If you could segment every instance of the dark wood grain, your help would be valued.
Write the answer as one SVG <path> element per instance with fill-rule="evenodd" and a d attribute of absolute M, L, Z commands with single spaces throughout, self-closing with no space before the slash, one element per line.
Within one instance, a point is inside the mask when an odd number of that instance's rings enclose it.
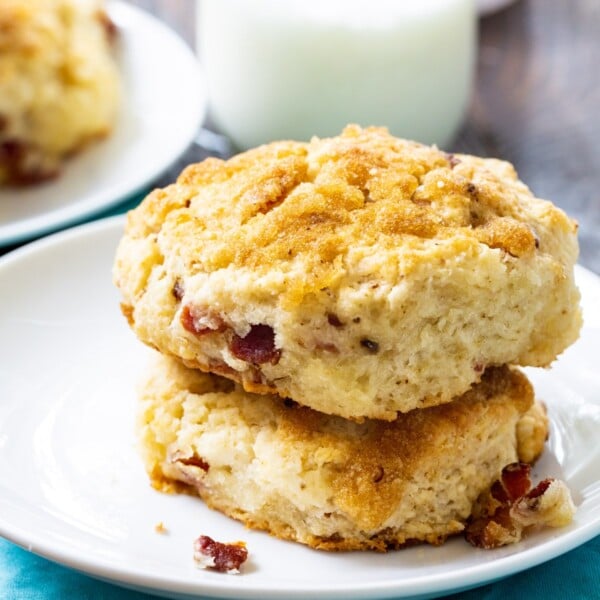
<path fill-rule="evenodd" d="M 523 0 L 506 10 L 482 21 L 476 91 L 469 117 L 456 142 L 457 150 L 507 159 L 515 165 L 521 177 L 537 195 L 550 199 L 575 217 L 580 224 L 581 262 L 600 274 L 600 1 L 592 0 Z"/>

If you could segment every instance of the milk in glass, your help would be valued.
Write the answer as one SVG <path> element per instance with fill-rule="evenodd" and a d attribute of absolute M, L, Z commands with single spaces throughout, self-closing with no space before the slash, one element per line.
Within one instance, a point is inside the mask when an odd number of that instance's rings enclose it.
<path fill-rule="evenodd" d="M 308 140 L 312 135 L 327 136 L 338 134 L 346 123 L 387 126 L 395 135 L 444 146 L 450 141 L 461 122 L 468 104 L 473 73 L 476 24 L 474 0 L 198 0 L 198 46 L 207 77 L 212 120 L 241 149 L 278 139 Z"/>

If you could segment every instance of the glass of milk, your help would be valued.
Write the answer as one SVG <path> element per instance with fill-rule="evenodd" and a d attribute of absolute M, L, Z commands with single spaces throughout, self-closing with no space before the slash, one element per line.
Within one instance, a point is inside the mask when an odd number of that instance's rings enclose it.
<path fill-rule="evenodd" d="M 474 0 L 198 0 L 198 47 L 208 82 L 211 116 L 216 125 L 240 150 L 278 139 L 309 140 L 314 134 L 321 137 L 338 134 L 347 123 L 387 126 L 393 134 L 444 147 L 456 132 L 468 106 L 473 75 L 476 38 L 476 13 Z"/>

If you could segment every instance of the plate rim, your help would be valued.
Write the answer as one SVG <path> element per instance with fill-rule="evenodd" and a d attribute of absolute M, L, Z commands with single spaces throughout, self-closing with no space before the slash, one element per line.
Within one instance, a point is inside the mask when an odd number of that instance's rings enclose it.
<path fill-rule="evenodd" d="M 105 189 L 89 207 L 76 206 L 77 198 L 73 198 L 71 204 L 67 204 L 49 213 L 41 213 L 4 224 L 0 222 L 0 248 L 20 243 L 78 223 L 85 219 L 91 218 L 124 202 L 147 188 L 149 184 L 167 170 L 183 153 L 194 140 L 201 125 L 206 118 L 208 107 L 208 93 L 202 68 L 193 51 L 183 39 L 172 29 L 152 14 L 134 5 L 129 4 L 122 0 L 108 0 L 108 14 L 116 12 L 122 14 L 132 22 L 149 24 L 161 33 L 177 51 L 182 56 L 186 56 L 186 72 L 194 70 L 197 76 L 188 78 L 193 82 L 194 93 L 197 97 L 195 118 L 187 136 L 182 135 L 176 152 L 162 164 L 133 178 L 129 185 L 117 184 Z M 60 175 L 56 182 L 60 183 Z"/>
<path fill-rule="evenodd" d="M 314 584 L 282 586 L 278 583 L 271 586 L 258 582 L 245 581 L 241 586 L 239 578 L 228 578 L 218 582 L 202 580 L 192 582 L 173 575 L 157 575 L 153 573 L 141 573 L 139 568 L 117 565 L 98 556 L 88 559 L 71 550 L 67 544 L 45 541 L 43 534 L 29 532 L 20 524 L 12 524 L 3 518 L 0 510 L 0 536 L 35 554 L 93 577 L 119 585 L 157 593 L 192 595 L 202 594 L 217 598 L 271 599 L 284 598 L 296 599 L 316 596 L 323 600 L 370 598 L 385 598 L 445 594 L 480 586 L 523 571 L 559 556 L 583 544 L 600 534 L 600 515 L 576 527 L 572 525 L 559 536 L 516 553 L 455 571 L 420 576 L 414 581 L 405 577 L 383 582 Z M 43 254 L 46 249 L 65 245 L 96 235 L 105 236 L 117 234 L 124 227 L 125 215 L 118 215 L 65 230 L 35 241 L 13 251 L 0 258 L 0 282 L 5 268 L 10 267 L 22 260 L 35 259 Z M 578 264 L 576 271 L 600 288 L 600 276 Z"/>

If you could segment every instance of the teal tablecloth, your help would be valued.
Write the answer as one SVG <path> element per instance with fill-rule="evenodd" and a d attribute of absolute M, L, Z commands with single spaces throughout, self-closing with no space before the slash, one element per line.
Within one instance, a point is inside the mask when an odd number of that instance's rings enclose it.
<path fill-rule="evenodd" d="M 32 554 L 0 538 L 0 600 L 148 600 L 156 596 L 129 591 L 91 578 Z M 565 599 L 600 600 L 600 536 L 578 548 L 549 562 L 493 584 L 450 596 L 453 600 L 501 600 L 519 598 L 530 600 L 561 600 Z M 135 207 L 143 196 L 138 196 L 96 218 L 118 214 Z"/>
<path fill-rule="evenodd" d="M 493 584 L 448 597 L 457 600 L 502 600 L 520 598 L 527 600 L 596 600 L 600 598 L 600 536 L 582 546 L 549 562 Z M 128 591 L 90 578 L 31 554 L 4 540 L 0 540 L 0 599 L 5 600 L 149 600 L 154 596 Z"/>

